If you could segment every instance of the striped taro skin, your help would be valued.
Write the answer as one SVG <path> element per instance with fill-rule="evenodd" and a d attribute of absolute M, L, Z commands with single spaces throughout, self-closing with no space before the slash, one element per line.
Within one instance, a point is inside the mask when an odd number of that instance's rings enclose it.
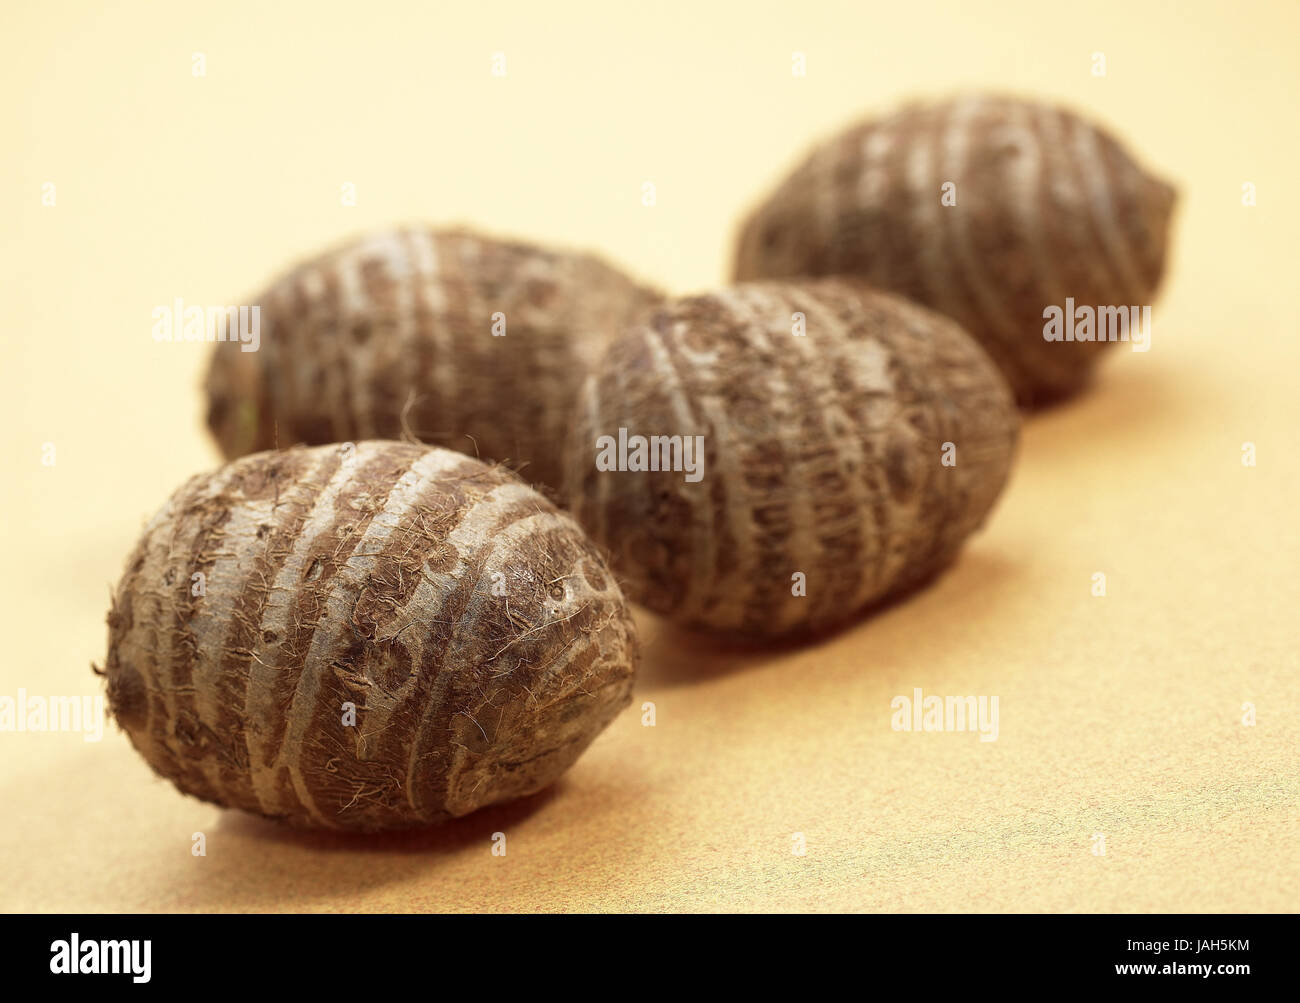
<path fill-rule="evenodd" d="M 586 386 L 570 451 L 567 488 L 574 516 L 606 547 L 630 597 L 683 624 L 757 638 L 797 635 L 840 624 L 864 608 L 922 582 L 951 561 L 968 535 L 981 525 L 1007 479 L 1020 423 L 1009 388 L 983 350 L 950 319 L 851 279 L 749 283 L 714 293 L 671 301 L 630 329 L 608 352 Z M 680 471 L 597 470 L 597 439 L 622 427 L 631 435 L 704 435 L 704 476 L 693 484 Z M 805 315 L 807 335 L 792 334 L 792 315 Z M 792 594 L 795 573 L 806 575 L 806 597 Z M 954 444 L 956 465 L 943 466 L 943 445 Z"/>
<path fill-rule="evenodd" d="M 571 519 L 513 475 L 451 451 L 386 441 L 258 453 L 186 482 L 148 524 L 114 596 L 109 618 L 108 697 L 113 715 L 150 766 L 188 795 L 307 827 L 376 830 L 435 822 L 540 790 L 556 779 L 629 701 L 638 646 L 626 602 L 599 554 Z M 345 703 L 355 704 L 355 723 L 345 722 Z"/>
<path fill-rule="evenodd" d="M 371 234 L 300 265 L 254 300 L 261 308 L 260 350 L 244 353 L 237 342 L 217 344 L 207 379 L 208 423 L 226 458 L 297 443 L 318 444 L 375 438 L 402 438 L 405 430 L 420 440 L 509 465 L 530 482 L 558 487 L 560 450 L 578 388 L 587 369 L 630 316 L 659 297 L 594 257 L 487 238 L 465 231 L 408 227 Z M 496 314 L 504 315 L 505 336 L 493 336 Z"/>
<path fill-rule="evenodd" d="M 864 278 L 955 318 L 980 341 L 1006 375 L 1020 403 L 1033 406 L 1080 390 L 1106 342 L 1048 342 L 1043 338 L 1045 307 L 1064 307 L 1067 297 L 1089 306 L 1150 306 L 1164 269 L 1168 226 L 1176 197 L 1174 188 L 1144 172 L 1109 134 L 1054 106 L 1002 97 L 978 95 L 936 104 L 911 105 L 888 117 L 855 126 L 818 147 L 741 226 L 736 255 L 736 279 L 846 274 Z M 956 205 L 941 204 L 942 187 L 954 183 Z"/>

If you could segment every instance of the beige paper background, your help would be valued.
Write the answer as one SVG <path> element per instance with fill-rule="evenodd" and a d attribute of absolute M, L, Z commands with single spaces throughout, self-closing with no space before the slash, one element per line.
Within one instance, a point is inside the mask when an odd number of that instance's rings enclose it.
<path fill-rule="evenodd" d="M 152 775 L 120 735 L 0 734 L 0 910 L 1295 910 L 1300 899 L 1297 406 L 1297 6 L 1293 3 L 1129 3 L 577 4 L 141 4 L 6 4 L 0 12 L 0 281 L 3 285 L 0 695 L 99 693 L 87 663 L 102 658 L 108 593 L 143 522 L 184 478 L 218 460 L 201 426 L 203 346 L 154 344 L 149 313 L 155 304 L 244 302 L 294 259 L 369 227 L 404 220 L 475 223 L 493 232 L 594 249 L 678 293 L 722 281 L 736 220 L 818 136 L 904 98 L 985 85 L 1063 100 L 1103 122 L 1182 191 L 1171 263 L 1149 354 L 1113 350 L 1092 393 L 1027 422 L 1017 470 L 988 527 L 933 587 L 816 646 L 755 655 L 729 652 L 640 616 L 647 654 L 636 701 L 552 792 L 426 833 L 368 839 L 296 834 L 183 798 Z M 889 700 L 918 686 L 928 694 L 998 694 L 1001 738 L 892 732 Z M 656 703 L 657 727 L 640 726 L 640 701 Z M 1092 572 L 1108 574 L 1107 597 L 1089 595 Z M 794 50 L 807 53 L 808 77 L 791 76 Z M 489 855 L 494 831 L 507 833 L 507 857 Z M 343 182 L 357 184 L 358 206 L 339 205 Z M 191 834 L 206 833 L 207 857 L 190 856 Z M 1107 77 L 1089 73 L 1094 50 L 1107 55 Z M 1258 206 L 1240 205 L 1245 181 L 1258 185 Z M 1258 467 L 1241 465 L 1244 441 L 1257 444 Z M 192 52 L 206 54 L 207 77 L 191 76 Z M 488 72 L 496 51 L 506 53 L 506 78 Z M 639 201 L 645 180 L 658 186 L 653 209 Z M 57 206 L 41 206 L 44 182 L 56 184 Z M 1240 724 L 1245 701 L 1257 706 L 1257 726 Z M 1089 853 L 1093 833 L 1106 835 L 1106 856 Z M 793 833 L 806 834 L 807 855 L 791 854 Z M 43 443 L 55 443 L 57 464 L 41 465 Z"/>

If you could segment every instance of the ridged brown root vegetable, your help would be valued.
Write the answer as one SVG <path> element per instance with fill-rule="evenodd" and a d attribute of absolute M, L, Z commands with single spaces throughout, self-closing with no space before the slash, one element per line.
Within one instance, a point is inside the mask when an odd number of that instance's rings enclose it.
<path fill-rule="evenodd" d="M 739 234 L 734 271 L 738 280 L 797 276 L 854 275 L 948 314 L 977 338 L 1003 370 L 1022 405 L 1041 404 L 1074 392 L 1086 382 L 1107 341 L 1046 341 L 1044 310 L 1065 307 L 1067 297 L 1090 307 L 1150 306 L 1164 270 L 1169 221 L 1175 201 L 1174 188 L 1143 171 L 1108 133 L 1054 106 L 996 96 L 974 96 L 940 103 L 911 105 L 888 117 L 860 124 L 821 144 L 744 223 Z"/>
<path fill-rule="evenodd" d="M 599 553 L 571 519 L 509 472 L 447 450 L 388 441 L 258 453 L 186 482 L 149 523 L 113 596 L 105 672 L 111 712 L 150 766 L 188 795 L 307 827 L 377 830 L 435 822 L 538 791 L 557 779 L 629 700 L 638 647 L 626 601 Z"/>
<path fill-rule="evenodd" d="M 755 283 L 669 302 L 632 327 L 610 349 L 585 389 L 568 461 L 568 502 L 576 517 L 608 551 L 630 597 L 683 624 L 756 638 L 805 634 L 840 624 L 865 608 L 924 581 L 951 561 L 969 534 L 981 525 L 1007 479 L 1018 434 L 1018 414 L 1005 381 L 982 349 L 950 319 L 850 279 Z M 672 450 L 650 436 L 702 437 L 704 467 L 697 469 L 683 450 L 675 471 Z M 636 436 L 644 437 L 658 471 L 637 457 Z M 793 334 L 800 314 L 807 334 Z"/>
<path fill-rule="evenodd" d="M 583 375 L 630 316 L 659 297 L 594 257 L 487 238 L 465 231 L 409 227 L 376 233 L 334 249 L 292 270 L 254 300 L 261 310 L 260 348 L 246 353 L 237 341 L 217 343 L 207 379 L 208 423 L 226 458 L 297 443 L 315 444 L 406 436 L 512 466 L 529 482 L 558 487 L 560 448 Z"/>

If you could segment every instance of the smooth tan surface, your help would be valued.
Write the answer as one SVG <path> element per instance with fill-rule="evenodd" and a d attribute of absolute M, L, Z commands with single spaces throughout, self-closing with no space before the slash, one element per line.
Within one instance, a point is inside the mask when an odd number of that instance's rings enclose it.
<path fill-rule="evenodd" d="M 553 791 L 425 833 L 373 839 L 299 835 L 180 797 L 110 729 L 98 744 L 74 734 L 0 733 L 0 910 L 1294 910 L 1300 902 L 1300 691 L 1297 406 L 1296 95 L 1295 4 L 1002 4 L 691 5 L 634 14 L 607 5 L 395 6 L 229 4 L 201 15 L 185 5 L 6 5 L 0 15 L 0 188 L 6 201 L 0 260 L 6 314 L 0 388 L 2 696 L 99 693 L 88 662 L 102 659 L 108 593 L 143 522 L 187 475 L 216 464 L 197 388 L 207 346 L 155 344 L 150 329 L 155 304 L 239 302 L 299 257 L 372 226 L 407 220 L 477 222 L 492 231 L 596 249 L 677 293 L 723 279 L 735 223 L 816 137 L 903 99 L 981 85 L 1060 99 L 1106 124 L 1181 192 L 1172 260 L 1149 354 L 1114 349 L 1090 394 L 1026 423 L 1018 469 L 987 527 L 936 585 L 813 647 L 762 653 L 729 652 L 640 616 L 647 655 L 636 701 Z M 999 696 L 1000 738 L 894 732 L 889 701 L 918 687 L 927 694 Z M 794 50 L 807 53 L 808 77 L 790 75 Z M 357 184 L 358 206 L 339 206 L 342 183 Z M 207 77 L 191 77 L 193 51 L 207 54 Z M 1091 76 L 1092 52 L 1106 53 L 1107 77 Z M 1258 206 L 1241 206 L 1242 183 L 1257 185 Z M 655 703 L 657 726 L 641 726 L 641 702 Z M 1256 444 L 1258 466 L 1242 466 L 1242 443 Z M 1096 571 L 1107 574 L 1108 595 L 1089 594 Z M 193 833 L 206 834 L 207 857 L 191 856 Z M 57 205 L 41 206 L 43 182 L 55 182 Z M 641 205 L 643 182 L 657 185 L 657 205 Z M 491 855 L 493 832 L 506 833 L 506 856 Z M 506 53 L 506 77 L 490 75 L 496 51 Z"/>

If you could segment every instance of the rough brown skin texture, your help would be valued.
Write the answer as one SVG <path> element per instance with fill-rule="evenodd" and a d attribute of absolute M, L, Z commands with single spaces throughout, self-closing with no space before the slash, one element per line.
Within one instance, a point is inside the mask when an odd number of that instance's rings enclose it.
<path fill-rule="evenodd" d="M 950 319 L 851 279 L 756 283 L 667 303 L 614 343 L 585 389 L 570 450 L 568 500 L 575 517 L 608 549 L 630 597 L 683 624 L 749 637 L 795 636 L 838 625 L 874 603 L 920 584 L 953 559 L 966 537 L 982 523 L 1006 481 L 1018 433 L 1018 414 L 1004 379 L 980 347 Z M 621 425 L 632 435 L 705 435 L 704 479 L 690 484 L 681 472 L 603 471 L 596 468 L 597 438 L 617 434 Z M 792 595 L 792 574 L 806 575 L 807 596 Z M 941 464 L 944 442 L 956 445 L 956 466 Z M 794 313 L 806 315 L 807 335 L 792 335 Z"/>
<path fill-rule="evenodd" d="M 197 798 L 310 827 L 374 831 L 436 822 L 543 789 L 566 769 L 629 700 L 638 647 L 630 614 L 615 579 L 576 524 L 512 474 L 447 450 L 387 442 L 259 453 L 187 482 L 148 524 L 113 598 L 105 673 L 112 714 L 154 770 Z M 205 575 L 206 595 L 193 595 L 194 574 Z M 345 703 L 355 704 L 355 725 L 344 724 Z"/>
<path fill-rule="evenodd" d="M 1006 375 L 1022 405 L 1044 404 L 1079 390 L 1107 342 L 1046 342 L 1043 309 L 1072 297 L 1079 306 L 1150 306 L 1164 269 L 1168 226 L 1175 199 L 1174 188 L 1142 171 L 1109 134 L 1053 106 L 1003 97 L 979 95 L 941 103 L 909 106 L 886 118 L 857 125 L 818 147 L 741 226 L 733 271 L 738 279 L 845 274 L 861 277 L 953 316 L 981 342 Z M 955 182 L 956 206 L 941 205 L 943 183 Z"/>
<path fill-rule="evenodd" d="M 217 343 L 207 379 L 208 423 L 226 458 L 297 443 L 318 444 L 375 438 L 414 438 L 512 466 L 530 483 L 559 487 L 561 445 L 583 375 L 630 316 L 660 298 L 596 258 L 492 239 L 464 231 L 410 227 L 371 234 L 300 265 L 252 301 L 261 307 L 261 348 L 245 353 L 237 342 Z M 505 315 L 506 335 L 493 337 L 494 313 Z"/>

